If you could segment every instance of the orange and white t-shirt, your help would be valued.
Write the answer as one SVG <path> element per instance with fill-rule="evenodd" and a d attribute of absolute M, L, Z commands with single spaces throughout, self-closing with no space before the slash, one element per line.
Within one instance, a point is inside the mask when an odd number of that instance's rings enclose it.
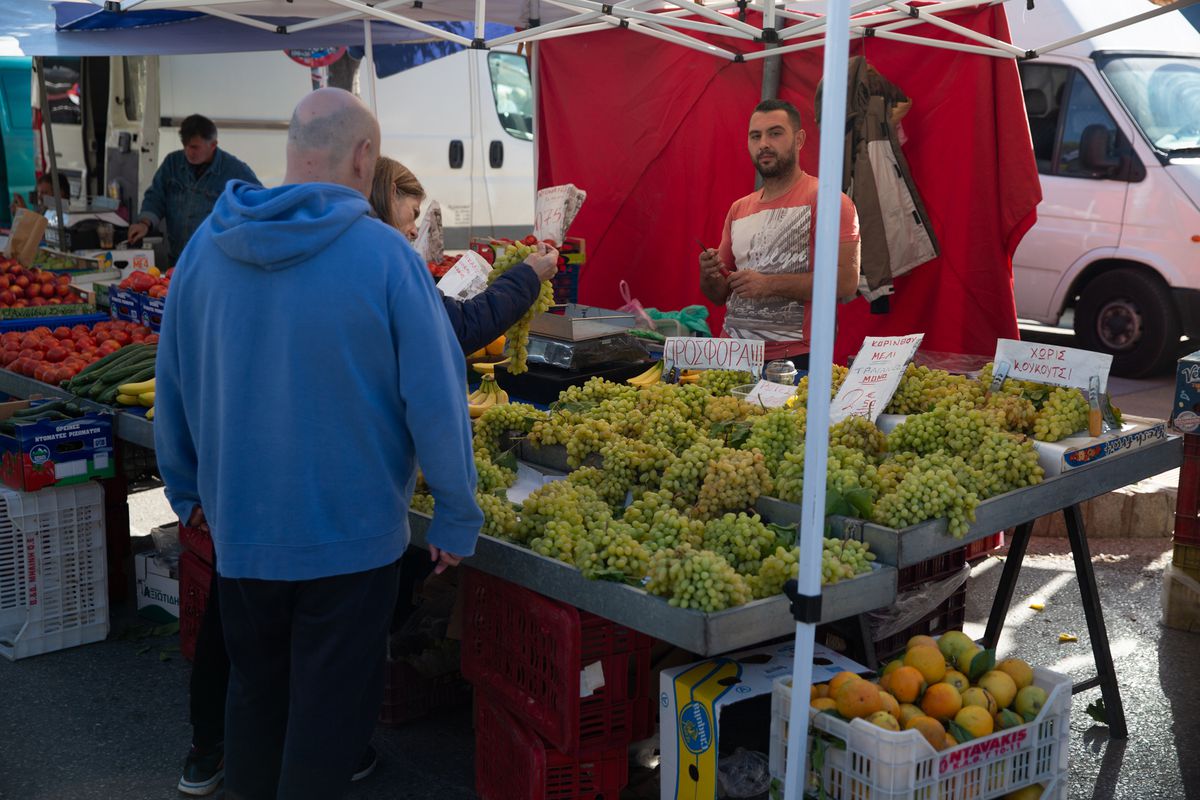
<path fill-rule="evenodd" d="M 803 173 L 787 193 L 768 202 L 762 202 L 761 189 L 734 202 L 726 219 L 718 257 L 726 266 L 768 274 L 811 273 L 814 256 L 814 240 L 818 178 Z M 731 294 L 727 302 L 725 334 L 733 338 L 760 339 L 768 343 L 785 342 L 803 343 L 802 347 L 790 348 L 791 352 L 808 352 L 810 320 L 803 302 L 781 297 L 748 299 Z M 839 242 L 850 242 L 859 240 L 858 216 L 853 202 L 843 192 L 842 198 Z"/>

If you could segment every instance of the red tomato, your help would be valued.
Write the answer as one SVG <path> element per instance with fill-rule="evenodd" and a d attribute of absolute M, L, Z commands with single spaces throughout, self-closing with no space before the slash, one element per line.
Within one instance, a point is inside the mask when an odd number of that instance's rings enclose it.
<path fill-rule="evenodd" d="M 144 342 L 146 344 L 157 344 L 159 340 L 159 334 L 155 333 L 150 333 L 145 337 Z"/>
<path fill-rule="evenodd" d="M 131 336 L 130 333 L 124 330 L 113 331 L 111 338 L 116 341 L 121 345 L 129 344 L 131 340 Z"/>
<path fill-rule="evenodd" d="M 65 326 L 59 326 L 53 330 L 52 335 L 56 338 L 61 340 L 66 339 L 71 339 L 73 334 L 72 330 Z"/>
<path fill-rule="evenodd" d="M 121 348 L 121 343 L 112 339 L 106 339 L 99 345 L 99 350 L 103 355 L 107 355 L 117 351 Z"/>
<path fill-rule="evenodd" d="M 39 307 L 47 305 L 47 301 L 45 297 L 39 296 L 32 297 L 29 304 L 36 307 Z"/>

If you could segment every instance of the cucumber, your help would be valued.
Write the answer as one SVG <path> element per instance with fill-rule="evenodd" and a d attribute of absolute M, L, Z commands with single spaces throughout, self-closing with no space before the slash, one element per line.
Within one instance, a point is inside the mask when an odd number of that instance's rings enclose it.
<path fill-rule="evenodd" d="M 73 387 L 84 379 L 102 373 L 108 366 L 130 357 L 135 348 L 140 348 L 145 346 L 137 345 L 122 348 L 107 355 L 87 366 L 68 382 L 68 388 Z"/>
<path fill-rule="evenodd" d="M 100 375 L 90 386 L 86 391 L 77 389 L 77 393 L 93 398 L 97 398 L 111 387 L 131 382 L 130 376 L 149 368 L 152 376 L 155 363 L 154 353 L 150 352 L 138 358 L 128 360 L 119 364 L 111 366 Z"/>
<path fill-rule="evenodd" d="M 127 378 L 120 378 L 110 384 L 106 384 L 107 387 L 97 396 L 99 402 L 110 405 L 114 402 L 119 390 L 119 386 L 131 382 L 138 382 L 149 379 L 154 376 L 155 367 L 152 363 L 150 366 L 144 368 L 139 372 L 134 373 Z"/>
<path fill-rule="evenodd" d="M 48 411 L 64 411 L 67 404 L 65 400 L 58 399 L 45 403 L 16 411 L 10 417 L 17 419 L 39 416 Z"/>

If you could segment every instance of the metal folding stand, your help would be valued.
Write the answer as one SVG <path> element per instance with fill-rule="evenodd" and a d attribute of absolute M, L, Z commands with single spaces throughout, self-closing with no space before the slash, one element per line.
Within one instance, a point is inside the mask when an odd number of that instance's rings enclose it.
<path fill-rule="evenodd" d="M 1127 727 L 1095 577 L 1082 516 L 1078 505 L 1072 504 L 1062 509 L 1070 543 L 1092 650 L 1097 670 L 1096 676 L 1073 685 L 1074 695 L 1097 686 L 1101 689 L 1111 737 L 1120 740 L 1127 739 Z M 997 593 L 993 603 L 983 641 L 985 647 L 994 648 L 998 642 L 1012 599 L 1018 577 L 1033 527 L 1033 520 L 1017 525 L 1005 562 Z"/>

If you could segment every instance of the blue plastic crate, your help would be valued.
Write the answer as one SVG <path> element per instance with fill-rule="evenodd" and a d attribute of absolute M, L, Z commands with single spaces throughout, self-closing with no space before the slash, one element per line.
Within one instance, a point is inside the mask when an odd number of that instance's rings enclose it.
<path fill-rule="evenodd" d="M 29 331 L 41 326 L 46 326 L 52 329 L 61 326 L 72 327 L 78 324 L 92 326 L 99 322 L 111 319 L 107 314 L 96 313 L 98 314 L 73 315 L 54 317 L 33 317 L 4 320 L 0 320 L 0 333 Z"/>

